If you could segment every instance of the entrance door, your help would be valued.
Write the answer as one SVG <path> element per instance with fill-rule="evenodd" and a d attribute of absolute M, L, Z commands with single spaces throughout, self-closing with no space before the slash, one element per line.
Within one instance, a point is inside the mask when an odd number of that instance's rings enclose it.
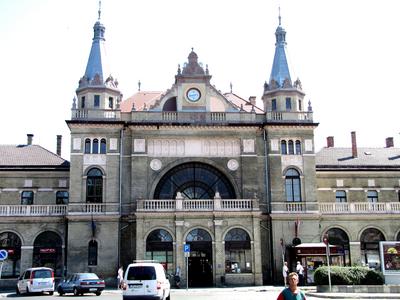
<path fill-rule="evenodd" d="M 191 251 L 190 256 L 188 259 L 188 264 L 189 286 L 192 287 L 208 287 L 213 286 L 213 281 L 212 258 L 211 243 L 206 243 L 210 245 L 205 244 L 200 246 L 195 243 L 191 243 Z M 193 251 L 193 248 L 204 248 L 201 250 Z"/>
<path fill-rule="evenodd" d="M 206 230 L 202 229 L 194 229 L 187 235 L 186 239 L 186 243 L 190 245 L 190 256 L 188 259 L 188 285 L 191 287 L 206 287 L 213 286 L 213 272 L 212 249 L 212 240 L 210 234 Z"/>

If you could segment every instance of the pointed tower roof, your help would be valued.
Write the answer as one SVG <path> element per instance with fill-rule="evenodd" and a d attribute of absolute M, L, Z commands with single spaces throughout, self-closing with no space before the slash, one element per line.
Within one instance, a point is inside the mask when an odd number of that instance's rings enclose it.
<path fill-rule="evenodd" d="M 286 32 L 281 25 L 281 17 L 279 12 L 279 24 L 276 30 L 275 34 L 276 38 L 274 59 L 270 77 L 269 84 L 273 86 L 277 84 L 277 88 L 287 86 L 291 87 L 292 83 L 290 74 L 288 61 L 287 57 L 286 40 Z"/>
<path fill-rule="evenodd" d="M 90 86 L 105 86 L 113 88 L 117 88 L 118 83 L 111 75 L 108 67 L 106 53 L 104 32 L 105 34 L 105 27 L 100 21 L 101 13 L 100 4 L 99 6 L 98 15 L 98 19 L 93 27 L 94 33 L 92 41 L 92 44 L 87 64 L 84 76 L 83 76 L 79 82 L 79 89 Z"/>

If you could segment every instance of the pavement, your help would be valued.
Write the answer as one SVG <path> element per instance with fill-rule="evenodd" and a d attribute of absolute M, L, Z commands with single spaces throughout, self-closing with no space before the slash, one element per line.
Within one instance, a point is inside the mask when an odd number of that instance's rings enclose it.
<path fill-rule="evenodd" d="M 400 299 L 400 293 L 332 293 L 316 293 L 316 286 L 306 286 L 301 288 L 307 296 L 324 299 L 391 299 Z M 227 290 L 238 291 L 255 291 L 257 292 L 280 291 L 284 288 L 281 286 L 250 286 L 248 287 L 227 287 L 205 288 L 191 288 L 187 290 L 185 288 L 177 289 L 173 289 L 172 293 L 182 294 L 186 293 L 195 294 L 199 292 L 204 292 L 206 289 L 215 293 L 220 292 L 226 292 Z M 0 289 L 0 298 L 15 297 L 15 290 L 1 291 Z M 107 288 L 102 293 L 109 294 L 122 294 L 121 290 L 115 289 Z"/>

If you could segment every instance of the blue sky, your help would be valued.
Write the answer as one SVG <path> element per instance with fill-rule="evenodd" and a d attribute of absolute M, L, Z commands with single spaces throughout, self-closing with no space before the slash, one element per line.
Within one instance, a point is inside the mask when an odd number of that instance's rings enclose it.
<path fill-rule="evenodd" d="M 400 2 L 393 0 L 324 0 L 250 0 L 246 1 L 184 0 L 102 0 L 102 22 L 106 27 L 106 46 L 112 74 L 118 80 L 125 99 L 136 92 L 138 79 L 142 82 L 142 90 L 165 90 L 173 84 L 178 64 L 184 64 L 192 46 L 203 64 L 208 64 L 213 84 L 223 92 L 227 92 L 231 81 L 235 93 L 245 98 L 255 95 L 260 100 L 264 81 L 269 79 L 273 59 L 275 38 L 274 33 L 278 23 L 278 7 L 281 6 L 282 24 L 287 32 L 288 51 L 292 66 L 292 78 L 300 77 L 307 100 L 311 100 L 314 112 L 314 120 L 320 123 L 315 133 L 316 150 L 325 145 L 327 136 L 334 135 L 336 146 L 350 147 L 350 131 L 357 131 L 358 145 L 362 147 L 383 147 L 385 138 L 393 135 L 396 146 L 400 146 L 398 114 L 399 110 L 398 79 L 400 44 L 398 32 L 400 25 Z M 93 35 L 92 27 L 97 19 L 98 0 L 0 0 L 0 83 L 1 89 L 0 144 L 25 144 L 27 133 L 33 133 L 35 142 L 55 152 L 57 134 L 63 134 L 63 157 L 69 159 L 69 130 L 65 123 L 70 116 L 72 102 L 79 79 L 84 73 Z"/>

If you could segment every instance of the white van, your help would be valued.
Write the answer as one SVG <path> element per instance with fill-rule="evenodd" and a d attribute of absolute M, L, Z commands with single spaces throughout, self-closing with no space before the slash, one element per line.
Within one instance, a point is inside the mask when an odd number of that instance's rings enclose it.
<path fill-rule="evenodd" d="M 160 263 L 148 262 L 137 262 L 131 264 L 127 267 L 122 285 L 122 290 L 123 300 L 139 299 L 170 300 L 170 283 L 163 267 Z"/>
<path fill-rule="evenodd" d="M 39 267 L 37 268 L 30 268 L 25 271 L 18 279 L 16 290 L 16 294 L 24 293 L 28 294 L 38 292 L 48 292 L 51 296 L 54 292 L 55 282 L 54 277 L 54 273 L 53 269 L 44 267 Z"/>

